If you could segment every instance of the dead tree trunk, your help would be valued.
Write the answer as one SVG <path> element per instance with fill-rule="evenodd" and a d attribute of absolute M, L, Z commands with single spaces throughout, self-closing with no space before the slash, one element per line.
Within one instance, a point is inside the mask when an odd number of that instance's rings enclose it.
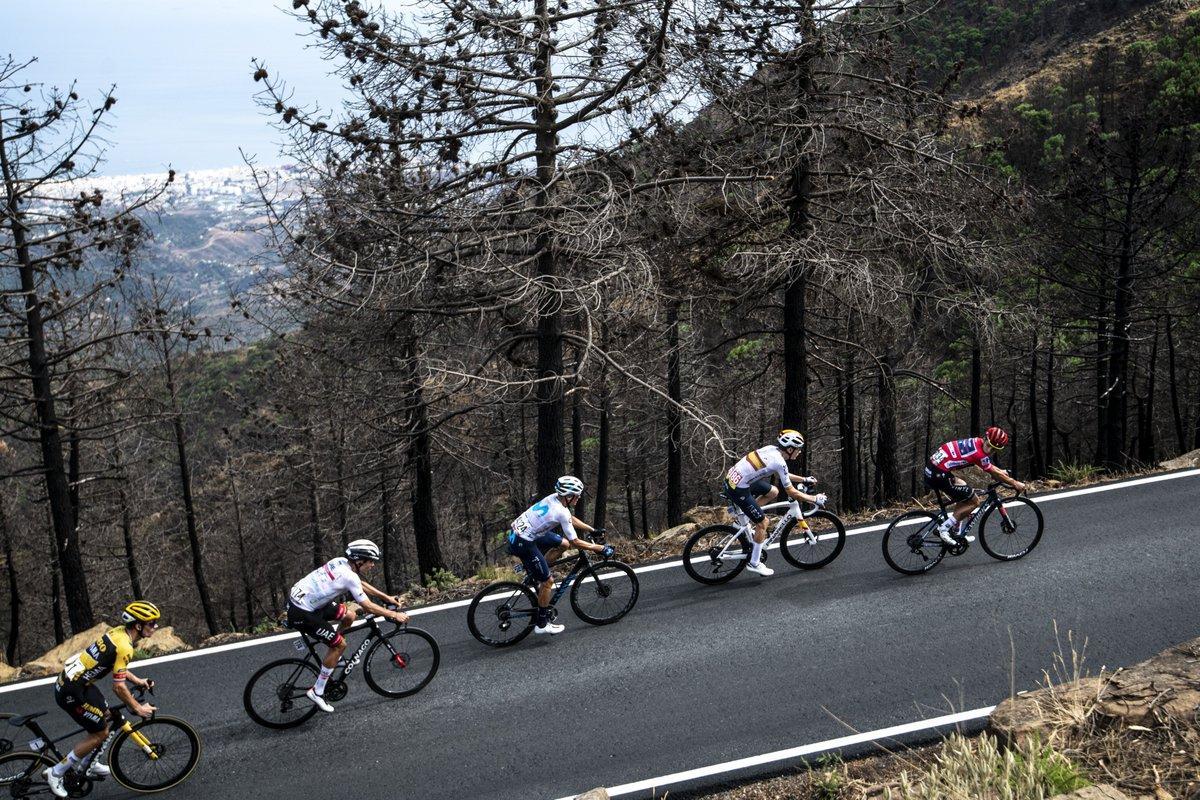
<path fill-rule="evenodd" d="M 9 665 L 17 663 L 17 656 L 19 651 L 20 619 L 22 600 L 19 587 L 15 558 L 12 546 L 12 537 L 6 510 L 4 504 L 4 497 L 0 495 L 0 542 L 2 542 L 6 576 L 8 587 L 10 621 L 8 628 L 8 639 L 5 646 L 5 659 Z"/>
<path fill-rule="evenodd" d="M 682 422 L 680 411 L 682 396 L 680 366 L 679 315 L 679 302 L 674 300 L 669 303 L 667 311 L 667 380 L 668 396 L 672 402 L 667 405 L 666 419 L 668 432 L 667 449 L 667 526 L 674 526 L 682 522 L 682 450 L 681 446 Z"/>

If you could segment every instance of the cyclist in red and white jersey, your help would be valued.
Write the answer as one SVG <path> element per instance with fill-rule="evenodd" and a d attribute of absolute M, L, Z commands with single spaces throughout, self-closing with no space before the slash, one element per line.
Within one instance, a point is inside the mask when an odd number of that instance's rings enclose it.
<path fill-rule="evenodd" d="M 763 545 L 766 539 L 766 518 L 756 500 L 756 496 L 769 495 L 772 488 L 768 482 L 771 475 L 778 477 L 780 485 L 792 500 L 823 505 L 828 501 L 825 494 L 809 495 L 796 489 L 792 482 L 815 482 L 815 478 L 792 475 L 788 470 L 787 461 L 796 459 L 804 445 L 803 436 L 797 431 L 789 429 L 781 432 L 775 445 L 769 445 L 750 452 L 729 469 L 725 479 L 724 494 L 731 504 L 745 514 L 755 526 L 748 569 L 763 576 L 770 576 L 775 572 L 760 562 Z"/>
<path fill-rule="evenodd" d="M 953 471 L 969 466 L 974 466 L 1021 492 L 1025 491 L 1026 485 L 1014 479 L 1005 471 L 992 463 L 990 456 L 995 451 L 1003 449 L 1009 443 L 1009 434 L 999 427 L 990 426 L 984 436 L 949 441 L 940 446 L 930 457 L 924 471 L 924 481 L 927 487 L 943 492 L 955 503 L 952 512 L 939 528 L 939 536 L 944 543 L 952 546 L 958 544 L 951 529 L 962 524 L 979 505 L 982 500 L 966 482 L 953 475 Z"/>

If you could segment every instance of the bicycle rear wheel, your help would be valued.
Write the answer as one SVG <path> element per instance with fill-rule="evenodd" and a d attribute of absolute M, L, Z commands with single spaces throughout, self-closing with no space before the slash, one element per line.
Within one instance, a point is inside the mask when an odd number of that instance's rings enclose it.
<path fill-rule="evenodd" d="M 305 693 L 316 681 L 318 669 L 312 662 L 298 659 L 283 659 L 264 666 L 251 677 L 246 686 L 243 695 L 244 707 L 251 719 L 262 726 L 275 729 L 286 729 L 302 724 L 316 712 L 316 706 L 305 697 Z"/>
<path fill-rule="evenodd" d="M 981 546 L 988 555 L 998 560 L 1005 561 L 1017 560 L 1028 554 L 1039 542 L 1043 532 L 1044 524 L 1042 513 L 1034 502 L 1024 497 L 1017 497 L 1003 501 L 1003 505 L 989 507 L 980 519 L 979 538 Z M 997 523 L 989 531 L 988 522 L 995 513 Z"/>
<path fill-rule="evenodd" d="M 41 753 L 29 752 L 11 752 L 0 756 L 0 796 L 15 798 L 54 798 L 42 774 L 46 768 L 54 766 L 55 760 Z"/>
<path fill-rule="evenodd" d="M 744 569 L 749 560 L 750 546 L 746 537 L 738 535 L 738 529 L 731 525 L 717 524 L 703 527 L 691 535 L 685 544 L 682 557 L 685 570 L 690 577 L 699 582 L 710 585 L 722 584 L 729 581 Z M 730 541 L 736 535 L 736 541 Z"/>
<path fill-rule="evenodd" d="M 818 510 L 805 519 L 809 529 L 805 531 L 799 524 L 799 520 L 792 520 L 782 532 L 780 538 L 780 551 L 783 558 L 796 567 L 807 570 L 822 568 L 835 560 L 845 546 L 846 536 L 844 524 L 834 513 L 823 510 Z"/>
<path fill-rule="evenodd" d="M 899 572 L 910 575 L 921 574 L 935 567 L 945 556 L 946 550 L 937 533 L 938 517 L 930 512 L 913 511 L 898 516 L 887 528 L 882 539 L 883 554 L 889 566 Z"/>
<path fill-rule="evenodd" d="M 145 793 L 161 791 L 176 786 L 192 773 L 200 757 L 201 745 L 196 731 L 182 719 L 166 716 L 156 716 L 134 724 L 131 730 L 120 733 L 112 745 L 109 763 L 114 778 L 124 786 L 132 790 Z"/>
<path fill-rule="evenodd" d="M 594 625 L 604 625 L 613 623 L 625 616 L 633 607 L 638 599 L 640 588 L 636 572 L 626 564 L 614 561 L 606 561 L 592 564 L 579 575 L 571 589 L 570 600 L 573 610 L 580 619 Z"/>
<path fill-rule="evenodd" d="M 440 651 L 434 638 L 425 631 L 415 628 L 403 627 L 394 630 L 375 642 L 366 654 L 363 670 L 366 682 L 378 694 L 393 698 L 401 698 L 417 693 L 432 680 L 440 665 Z"/>
<path fill-rule="evenodd" d="M 472 635 L 483 644 L 495 647 L 505 647 L 514 645 L 530 633 L 534 626 L 537 603 L 535 595 L 528 587 L 516 582 L 500 582 L 488 586 L 476 595 L 468 608 L 468 626 Z"/>

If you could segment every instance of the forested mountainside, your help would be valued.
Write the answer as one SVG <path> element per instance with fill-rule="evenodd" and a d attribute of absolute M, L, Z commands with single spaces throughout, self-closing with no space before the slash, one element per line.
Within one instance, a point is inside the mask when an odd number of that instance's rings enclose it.
<path fill-rule="evenodd" d="M 794 426 L 809 440 L 803 463 L 840 510 L 899 503 L 920 492 L 924 457 L 940 441 L 1000 423 L 1014 439 L 999 461 L 1025 479 L 1124 471 L 1200 446 L 1200 270 L 1196 160 L 1200 112 L 1200 24 L 1193 3 L 945 3 L 864 20 L 796 4 L 714 2 L 701 17 L 662 18 L 664 5 L 642 0 L 616 10 L 599 3 L 561 12 L 560 26 L 591 20 L 570 42 L 589 69 L 554 77 L 539 37 L 511 35 L 520 3 L 486 14 L 454 5 L 430 22 L 446 39 L 411 38 L 399 22 L 357 3 L 297 3 L 356 96 L 337 118 L 313 117 L 265 64 L 253 76 L 309 179 L 256 211 L 269 226 L 280 267 L 234 297 L 231 313 L 262 338 L 231 352 L 177 289 L 110 277 L 137 274 L 138 224 L 105 225 L 95 272 L 35 270 L 48 307 L 46 383 L 58 401 L 52 426 L 32 399 L 24 321 L 15 304 L 5 306 L 4 363 L 23 380 L 4 383 L 0 515 L 5 548 L 8 660 L 21 660 L 83 622 L 131 594 L 161 601 L 185 633 L 251 628 L 277 613 L 289 583 L 349 538 L 374 537 L 387 552 L 381 582 L 391 589 L 472 573 L 497 561 L 496 535 L 557 473 L 577 472 L 589 486 L 581 516 L 622 534 L 645 535 L 677 522 L 688 506 L 712 503 L 728 460 Z M 690 91 L 709 111 L 687 125 L 677 98 Z M 513 87 L 539 81 L 565 98 L 559 106 Z M 476 35 L 492 61 L 475 65 L 459 45 Z M 103 204 L 85 196 L 65 212 L 89 218 Z M 113 291 L 130 314 L 106 312 Z M 960 82 L 936 90 L 962 60 Z"/>

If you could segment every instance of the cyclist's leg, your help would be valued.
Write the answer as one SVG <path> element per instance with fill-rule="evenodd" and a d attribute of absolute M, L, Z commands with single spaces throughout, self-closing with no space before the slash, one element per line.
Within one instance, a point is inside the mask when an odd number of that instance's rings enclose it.
<path fill-rule="evenodd" d="M 63 760 L 54 766 L 51 770 L 56 777 L 61 778 L 69 770 L 78 766 L 95 750 L 102 745 L 109 732 L 109 708 L 100 690 L 92 684 L 81 688 L 69 686 L 55 687 L 55 702 L 78 724 L 84 729 L 86 736 L 76 744 Z"/>
<path fill-rule="evenodd" d="M 328 649 L 313 689 L 318 696 L 323 695 L 326 684 L 346 648 L 346 641 L 342 633 L 342 623 L 347 617 L 348 611 L 343 603 L 331 603 L 318 611 L 307 611 L 289 602 L 287 611 L 289 625 L 295 629 L 312 636 L 324 643 Z"/>
<path fill-rule="evenodd" d="M 731 487 L 727 485 L 725 491 L 728 500 L 746 515 L 754 527 L 752 537 L 752 550 L 749 563 L 753 566 L 759 564 L 762 548 L 766 538 L 766 518 L 754 498 L 750 488 L 743 488 Z"/>
<path fill-rule="evenodd" d="M 766 480 L 759 480 L 752 483 L 749 488 L 751 493 L 760 504 L 768 504 L 773 502 L 779 497 L 779 490 L 774 484 Z"/>
<path fill-rule="evenodd" d="M 549 621 L 549 609 L 550 599 L 553 589 L 553 582 L 548 562 L 539 544 L 544 540 L 549 543 L 549 539 L 541 536 L 536 543 L 516 537 L 509 545 L 509 553 L 521 559 L 527 574 L 537 587 L 538 606 L 536 620 L 536 627 L 545 628 Z M 553 534 L 557 539 L 551 546 L 561 541 L 561 537 Z"/>

